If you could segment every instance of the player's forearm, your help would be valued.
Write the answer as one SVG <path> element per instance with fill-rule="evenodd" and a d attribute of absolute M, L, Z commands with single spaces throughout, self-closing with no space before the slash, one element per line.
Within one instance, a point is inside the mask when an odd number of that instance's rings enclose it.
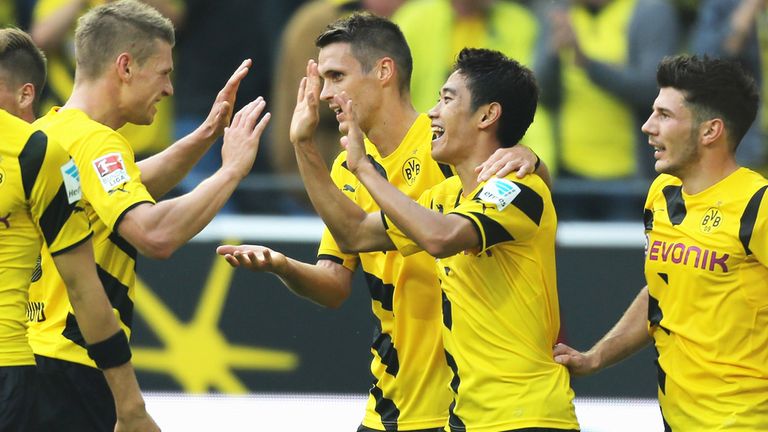
<path fill-rule="evenodd" d="M 162 197 L 177 185 L 190 171 L 215 141 L 217 137 L 211 127 L 207 129 L 199 129 L 182 138 L 161 152 L 154 155 L 137 163 L 142 175 L 142 181 L 149 192 L 156 200 Z"/>
<path fill-rule="evenodd" d="M 54 52 L 60 49 L 65 36 L 72 28 L 77 18 L 83 11 L 87 4 L 87 0 L 69 0 L 48 16 L 42 20 L 38 20 L 32 24 L 30 33 L 36 45 L 42 50 L 48 53 Z"/>
<path fill-rule="evenodd" d="M 363 164 L 355 173 L 387 216 L 412 240 L 421 248 L 434 256 L 439 257 L 451 256 L 473 245 L 464 244 L 454 236 L 457 228 L 454 222 L 445 215 L 430 210 L 422 206 L 400 191 L 375 171 L 374 167 L 370 164 Z"/>
<path fill-rule="evenodd" d="M 119 366 L 102 370 L 115 401 L 116 413 L 119 421 L 129 424 L 134 423 L 137 418 L 141 418 L 148 417 L 146 410 L 144 401 L 136 378 L 135 371 L 130 361 Z"/>
<path fill-rule="evenodd" d="M 647 286 L 641 291 L 616 325 L 586 354 L 590 357 L 594 371 L 600 370 L 615 364 L 637 352 L 653 340 L 647 332 L 647 316 L 649 295 Z"/>
<path fill-rule="evenodd" d="M 118 227 L 120 234 L 125 238 L 145 256 L 158 259 L 165 259 L 202 230 L 214 217 L 227 201 L 236 188 L 243 176 L 229 169 L 221 167 L 217 172 L 199 184 L 195 189 L 184 195 L 168 200 L 161 201 L 154 205 L 140 206 L 128 212 Z"/>
<path fill-rule="evenodd" d="M 345 250 L 355 250 L 356 241 L 360 239 L 359 230 L 367 217 L 367 213 L 351 200 L 344 195 L 333 181 L 323 159 L 314 143 L 295 144 L 296 157 L 300 173 L 308 195 L 315 209 L 333 235 L 336 242 Z"/>
<path fill-rule="evenodd" d="M 316 265 L 309 264 L 288 258 L 285 268 L 275 273 L 285 286 L 295 294 L 323 306 L 334 309 L 340 307 L 350 294 L 350 283 L 335 276 L 332 270 Z"/>

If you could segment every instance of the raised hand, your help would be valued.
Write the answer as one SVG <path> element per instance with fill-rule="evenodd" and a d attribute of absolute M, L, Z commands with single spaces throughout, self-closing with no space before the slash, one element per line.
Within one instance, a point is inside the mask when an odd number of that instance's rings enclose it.
<path fill-rule="evenodd" d="M 271 114 L 267 113 L 259 119 L 265 107 L 266 103 L 262 97 L 258 97 L 236 113 L 230 126 L 225 129 L 224 136 L 224 141 L 221 152 L 222 158 L 222 167 L 232 168 L 241 178 L 246 176 L 250 171 L 258 151 L 261 136 L 270 120 Z"/>
<path fill-rule="evenodd" d="M 224 257 L 229 264 L 234 267 L 243 267 L 255 272 L 268 272 L 279 273 L 285 268 L 287 261 L 285 255 L 263 246 L 255 245 L 241 245 L 237 246 L 231 245 L 222 245 L 217 248 L 216 252 Z"/>
<path fill-rule="evenodd" d="M 349 99 L 346 93 L 342 92 L 334 97 L 334 103 L 338 105 L 342 111 L 342 115 L 340 121 L 340 129 L 347 131 L 346 135 L 342 137 L 340 141 L 342 146 L 347 150 L 347 168 L 355 174 L 361 164 L 370 163 L 367 157 L 364 142 L 364 135 L 359 125 L 357 117 L 353 109 L 353 101 Z"/>
<path fill-rule="evenodd" d="M 319 119 L 319 101 L 321 89 L 321 82 L 318 70 L 317 63 L 313 60 L 309 60 L 307 66 L 306 75 L 302 80 L 298 89 L 296 105 L 290 127 L 289 137 L 291 142 L 295 145 L 312 141 Z"/>
<path fill-rule="evenodd" d="M 238 90 L 240 84 L 249 71 L 252 64 L 252 60 L 246 58 L 239 66 L 219 92 L 208 115 L 202 124 L 198 127 L 198 131 L 203 135 L 212 139 L 216 139 L 223 133 L 225 128 L 230 124 Z"/>

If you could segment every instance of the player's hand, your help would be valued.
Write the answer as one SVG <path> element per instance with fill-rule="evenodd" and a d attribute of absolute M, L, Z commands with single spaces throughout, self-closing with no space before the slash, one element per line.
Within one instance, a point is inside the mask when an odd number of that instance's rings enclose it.
<path fill-rule="evenodd" d="M 125 415 L 119 415 L 114 430 L 116 432 L 158 432 L 161 430 L 152 418 L 144 409 Z"/>
<path fill-rule="evenodd" d="M 538 157 L 532 150 L 521 144 L 508 148 L 502 148 L 498 149 L 484 162 L 474 169 L 478 175 L 478 182 L 488 181 L 492 176 L 503 177 L 515 171 L 518 178 L 522 178 L 526 175 L 534 172 Z"/>
<path fill-rule="evenodd" d="M 197 133 L 210 140 L 214 140 L 223 134 L 226 127 L 230 124 L 238 90 L 240 84 L 249 71 L 253 60 L 245 59 L 231 76 L 225 85 L 220 91 L 215 99 L 210 112 L 204 121 L 198 128 Z"/>
<path fill-rule="evenodd" d="M 263 246 L 255 245 L 241 245 L 237 246 L 231 245 L 222 245 L 217 248 L 216 252 L 224 257 L 229 264 L 234 267 L 243 267 L 256 272 L 271 272 L 280 274 L 287 264 L 287 258 L 283 254 Z"/>
<path fill-rule="evenodd" d="M 553 349 L 553 357 L 556 363 L 562 364 L 568 368 L 572 375 L 579 376 L 588 375 L 594 373 L 597 369 L 594 364 L 594 361 L 591 355 L 583 353 L 574 349 L 567 345 L 558 342 Z"/>
<path fill-rule="evenodd" d="M 340 141 L 342 146 L 347 150 L 347 168 L 354 173 L 364 164 L 370 164 L 366 152 L 364 142 L 364 135 L 360 127 L 355 113 L 353 107 L 353 102 L 344 91 L 339 94 L 334 96 L 334 103 L 338 105 L 342 111 L 340 118 L 340 130 L 346 130 L 346 135 L 342 137 Z"/>
<path fill-rule="evenodd" d="M 317 64 L 314 60 L 309 60 L 307 66 L 306 75 L 302 80 L 298 89 L 296 105 L 291 122 L 289 134 L 290 141 L 295 145 L 300 144 L 304 144 L 312 141 L 319 121 L 319 101 L 321 89 L 321 83 L 319 74 Z"/>
<path fill-rule="evenodd" d="M 260 139 L 271 117 L 270 112 L 261 116 L 267 103 L 259 96 L 256 100 L 252 101 L 234 115 L 231 125 L 224 131 L 224 141 L 221 152 L 222 158 L 222 167 L 233 169 L 235 173 L 241 177 L 245 177 L 250 171 L 258 151 Z"/>

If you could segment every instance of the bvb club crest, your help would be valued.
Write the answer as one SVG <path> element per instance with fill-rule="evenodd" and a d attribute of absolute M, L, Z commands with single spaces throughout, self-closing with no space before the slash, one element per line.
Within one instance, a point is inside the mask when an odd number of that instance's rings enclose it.
<path fill-rule="evenodd" d="M 402 168 L 402 175 L 406 182 L 409 186 L 414 184 L 418 175 L 420 172 L 421 165 L 420 160 L 414 157 L 410 157 L 404 164 Z"/>
<path fill-rule="evenodd" d="M 710 233 L 715 231 L 719 227 L 723 224 L 722 215 L 718 207 L 710 207 L 705 213 L 701 221 L 700 226 L 701 231 L 705 233 Z"/>

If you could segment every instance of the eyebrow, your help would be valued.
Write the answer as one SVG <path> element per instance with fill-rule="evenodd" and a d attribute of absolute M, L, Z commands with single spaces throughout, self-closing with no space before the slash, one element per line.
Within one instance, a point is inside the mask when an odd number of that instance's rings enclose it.
<path fill-rule="evenodd" d="M 439 93 L 440 95 L 449 94 L 453 95 L 454 97 L 457 93 L 456 90 L 451 87 L 446 86 L 444 87 L 443 87 Z"/>

